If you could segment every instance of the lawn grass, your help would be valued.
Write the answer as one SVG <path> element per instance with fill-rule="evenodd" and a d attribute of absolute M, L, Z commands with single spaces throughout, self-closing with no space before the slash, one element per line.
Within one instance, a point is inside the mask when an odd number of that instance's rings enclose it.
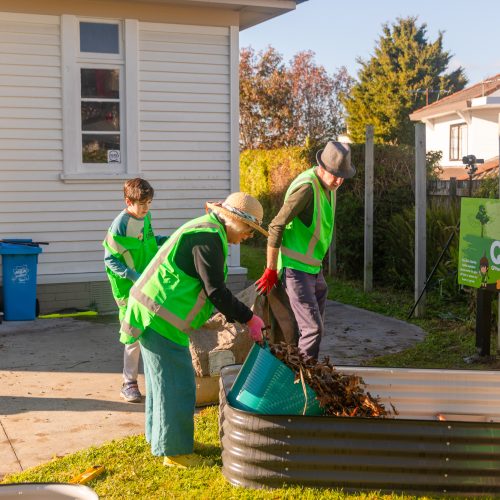
<path fill-rule="evenodd" d="M 152 456 L 143 436 L 133 436 L 75 453 L 21 473 L 9 475 L 3 482 L 66 482 L 92 465 L 105 465 L 106 472 L 89 483 L 101 498 L 110 499 L 192 499 L 293 499 L 318 500 L 327 499 L 402 500 L 436 498 L 427 496 L 383 495 L 376 491 L 359 494 L 346 494 L 336 489 L 286 488 L 269 491 L 238 488 L 232 486 L 223 478 L 220 445 L 218 437 L 218 407 L 207 407 L 196 417 L 195 430 L 196 452 L 215 460 L 215 466 L 182 471 L 163 467 L 161 458 Z M 421 320 L 412 318 L 410 322 L 418 325 L 427 332 L 425 340 L 406 351 L 373 359 L 368 363 L 372 366 L 439 368 L 498 369 L 497 363 L 466 365 L 463 358 L 474 353 L 474 326 L 468 316 L 465 302 L 447 303 L 433 291 L 428 298 L 427 316 Z M 413 303 L 412 293 L 378 288 L 369 293 L 365 293 L 361 283 L 343 280 L 336 278 L 328 278 L 330 299 L 405 320 Z M 248 278 L 253 281 L 260 277 L 265 266 L 265 249 L 241 245 L 241 261 L 243 266 L 248 268 Z M 495 339 L 492 335 L 492 352 L 496 351 Z"/>
<path fill-rule="evenodd" d="M 433 498 L 401 495 L 382 495 L 377 491 L 360 494 L 345 494 L 341 490 L 294 487 L 271 490 L 254 490 L 234 487 L 225 480 L 221 472 L 221 453 L 218 435 L 218 407 L 212 406 L 202 410 L 195 420 L 195 451 L 214 460 L 215 466 L 184 470 L 169 468 L 162 465 L 162 458 L 152 456 L 148 445 L 143 436 L 133 436 L 113 441 L 98 447 L 92 447 L 20 473 L 9 475 L 2 483 L 39 482 L 66 482 L 93 465 L 104 465 L 105 472 L 87 484 L 103 499 L 145 499 L 149 500 L 164 499 L 197 499 L 202 500 L 249 499 L 287 499 L 316 500 L 331 499 L 335 500 L 354 499 L 375 500 L 379 499 L 394 500 L 404 500 Z"/>

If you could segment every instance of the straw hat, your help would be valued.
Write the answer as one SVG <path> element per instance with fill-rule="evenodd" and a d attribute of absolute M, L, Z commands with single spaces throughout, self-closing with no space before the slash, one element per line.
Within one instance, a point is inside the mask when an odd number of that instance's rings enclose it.
<path fill-rule="evenodd" d="M 259 201 L 255 198 L 243 192 L 236 192 L 229 195 L 224 202 L 206 202 L 206 208 L 223 215 L 238 221 L 243 222 L 252 228 L 257 230 L 267 237 L 268 233 L 265 229 L 261 227 L 263 215 L 263 208 Z"/>
<path fill-rule="evenodd" d="M 351 163 L 351 152 L 348 144 L 339 142 L 329 141 L 325 147 L 317 152 L 316 157 L 318 164 L 330 173 L 337 177 L 345 178 L 347 179 L 353 177 L 356 171 L 354 167 Z"/>

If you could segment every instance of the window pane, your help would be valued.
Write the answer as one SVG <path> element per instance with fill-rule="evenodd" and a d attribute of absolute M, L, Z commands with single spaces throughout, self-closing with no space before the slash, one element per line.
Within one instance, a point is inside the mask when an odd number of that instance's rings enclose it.
<path fill-rule="evenodd" d="M 81 109 L 82 131 L 119 131 L 120 129 L 119 102 L 94 102 L 81 102 Z"/>
<path fill-rule="evenodd" d="M 111 135 L 95 134 L 82 134 L 82 159 L 83 163 L 120 163 L 120 136 L 115 134 Z"/>
<path fill-rule="evenodd" d="M 82 98 L 119 98 L 119 69 L 95 69 L 81 68 L 81 94 Z"/>
<path fill-rule="evenodd" d="M 80 22 L 80 51 L 85 52 L 100 53 L 119 54 L 119 30 L 118 24 L 95 23 L 87 22 Z"/>

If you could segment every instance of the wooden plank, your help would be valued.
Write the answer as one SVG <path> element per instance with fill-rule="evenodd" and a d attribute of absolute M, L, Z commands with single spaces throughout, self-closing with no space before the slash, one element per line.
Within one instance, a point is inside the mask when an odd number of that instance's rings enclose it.
<path fill-rule="evenodd" d="M 426 274 L 426 170 L 426 149 L 425 124 L 416 122 L 415 127 L 415 278 L 414 289 L 415 301 L 417 301 L 425 286 Z M 421 317 L 425 312 L 425 292 L 415 310 L 415 317 Z"/>
<path fill-rule="evenodd" d="M 59 17 L 52 15 L 30 14 L 22 14 L 6 12 L 0 12 L 0 21 L 6 21 L 12 25 L 19 25 L 23 24 L 30 28 L 34 29 L 38 29 L 37 26 L 43 26 L 47 25 L 54 26 L 58 26 L 59 22 Z"/>
<path fill-rule="evenodd" d="M 28 97 L 13 99 L 12 97 L 0 96 L 0 108 L 17 107 L 29 108 L 50 109 L 54 108 L 59 109 L 61 108 L 61 98 Z"/>
<path fill-rule="evenodd" d="M 12 43 L 0 42 L 0 53 L 9 54 L 22 55 L 20 54 L 29 55 L 36 55 L 44 57 L 49 56 L 60 56 L 60 50 L 59 45 L 35 44 L 16 43 Z"/>
<path fill-rule="evenodd" d="M 33 86 L 4 86 L 0 85 L 0 98 L 18 98 L 22 99 L 29 98 L 40 98 L 42 99 L 61 98 L 61 88 L 53 88 Z M 32 84 L 36 84 L 36 79 L 30 83 Z"/>
<path fill-rule="evenodd" d="M 0 64 L 18 65 L 43 66 L 51 66 L 60 67 L 60 56 L 45 55 L 45 56 L 26 54 L 6 54 L 0 53 Z"/>
<path fill-rule="evenodd" d="M 166 102 L 148 101 L 142 100 L 142 94 L 139 104 L 141 111 L 164 111 L 171 112 L 180 111 L 184 112 L 213 113 L 229 112 L 229 107 L 228 103 L 197 103 L 175 102 Z M 2 101 L 0 97 L 0 106 Z"/>
<path fill-rule="evenodd" d="M 16 118 L 28 120 L 49 119 L 56 119 L 60 122 L 60 126 L 62 126 L 62 111 L 60 107 L 48 108 L 31 108 L 27 107 L 21 108 L 12 107 L 12 101 L 10 101 L 8 106 L 2 106 L 1 117 L 7 119 Z"/>
<path fill-rule="evenodd" d="M 365 157 L 365 207 L 364 212 L 365 216 L 364 233 L 364 292 L 371 292 L 373 288 L 373 207 L 374 185 L 374 129 L 373 125 L 366 125 L 366 132 Z"/>
<path fill-rule="evenodd" d="M 203 26 L 193 25 L 172 24 L 140 22 L 139 28 L 142 37 L 142 32 L 172 33 L 200 34 L 222 36 L 227 36 L 229 33 L 228 28 L 224 27 Z"/>
<path fill-rule="evenodd" d="M 37 66 L 9 64 L 5 64 L 0 66 L 0 75 L 11 76 L 44 77 L 48 77 L 61 78 L 61 73 L 60 66 Z"/>
<path fill-rule="evenodd" d="M 139 52 L 141 61 L 158 62 L 170 62 L 177 63 L 206 64 L 224 66 L 228 65 L 228 57 L 224 55 L 198 54 L 187 54 L 185 53 L 181 54 L 170 52 L 153 52 L 140 50 Z"/>
<path fill-rule="evenodd" d="M 62 131 L 62 125 L 61 120 L 53 119 L 44 119 L 40 118 L 36 119 L 18 118 L 5 118 L 1 117 L 0 120 L 0 128 L 23 129 L 37 131 L 50 129 L 53 131 Z M 4 114 L 2 109 L 2 115 Z"/>
<path fill-rule="evenodd" d="M 221 112 L 198 113 L 194 112 L 173 112 L 153 110 L 148 111 L 144 110 L 141 114 L 141 123 L 153 122 L 168 123 L 180 123 L 184 122 L 204 124 L 220 123 L 227 124 L 229 117 L 229 111 Z"/>
<path fill-rule="evenodd" d="M 0 46 L 5 43 L 20 44 L 51 45 L 56 46 L 60 46 L 60 38 L 59 33 L 50 34 L 31 32 L 27 33 L 19 32 L 10 32 L 6 30 L 0 30 Z"/>
<path fill-rule="evenodd" d="M 54 194 L 61 190 L 72 191 L 78 191 L 86 189 L 91 189 L 103 191 L 109 191 L 109 185 L 91 182 L 88 183 L 68 184 L 61 183 L 57 178 L 52 180 L 42 181 L 35 183 L 28 183 L 24 180 L 17 180 L 9 182 L 9 192 L 19 191 L 20 192 L 51 190 Z M 202 186 L 197 178 L 189 181 L 159 180 L 154 180 L 154 187 L 155 191 L 163 189 L 174 195 L 173 190 L 179 190 L 178 196 L 187 196 L 186 193 L 182 195 L 181 191 L 189 192 L 193 190 L 202 193 L 201 198 L 206 197 L 207 190 L 221 190 L 228 189 L 229 185 L 227 181 L 223 180 L 213 180 L 204 182 Z M 120 182 L 116 184 L 115 189 L 120 189 L 124 182 Z M 60 189 L 56 183 L 61 185 Z"/>
<path fill-rule="evenodd" d="M 2 160 L 0 163 L 0 169 L 6 172 L 10 171 L 15 172 L 23 172 L 19 175 L 25 176 L 26 172 L 37 171 L 51 172 L 55 172 L 59 173 L 61 170 L 61 166 L 56 162 L 49 160 L 38 160 L 35 162 L 31 161 L 19 160 Z"/>
<path fill-rule="evenodd" d="M 229 103 L 229 94 L 212 94 L 190 93 L 157 92 L 145 91 L 141 89 L 139 93 L 140 100 L 143 102 L 149 102 L 149 101 L 158 103 L 163 102 L 190 103 L 199 103 L 203 104 L 208 103 L 225 104 Z M 1 86 L 0 91 L 1 93 Z"/>
<path fill-rule="evenodd" d="M 160 61 L 152 61 L 140 57 L 140 63 L 141 71 L 154 71 L 159 73 L 163 72 L 168 73 L 188 73 L 204 75 L 204 74 L 229 75 L 229 65 L 219 65 L 199 63 L 178 62 Z"/>
<path fill-rule="evenodd" d="M 184 151 L 188 152 L 195 151 L 209 152 L 216 151 L 229 151 L 229 144 L 226 142 L 221 142 L 207 141 L 203 142 L 199 141 L 189 141 L 183 142 L 174 140 L 172 141 L 143 141 L 141 145 L 141 151 L 145 152 L 150 151 L 166 151 L 170 152 L 175 151 Z M 0 148 L 2 143 L 0 139 Z"/>
<path fill-rule="evenodd" d="M 139 86 L 140 90 L 144 92 L 154 92 L 156 97 L 159 93 L 170 93 L 174 95 L 183 95 L 191 93 L 199 95 L 210 94 L 228 95 L 229 91 L 229 84 L 195 83 L 191 83 L 181 82 L 177 83 L 161 82 L 152 82 L 142 79 Z M 0 78 L 0 85 L 2 80 Z"/>
<path fill-rule="evenodd" d="M 181 132 L 165 132 L 143 131 L 140 135 L 140 139 L 143 141 L 200 141 L 205 142 L 210 141 L 229 142 L 229 133 L 219 132 L 195 132 L 191 131 Z M 210 128 L 206 129 L 210 131 Z"/>
<path fill-rule="evenodd" d="M 149 41 L 141 40 L 139 48 L 141 51 L 156 52 L 172 52 L 182 54 L 195 54 L 218 55 L 228 55 L 229 51 L 227 44 L 223 45 L 212 45 L 192 43 L 176 43 L 166 39 L 159 41 Z"/>
<path fill-rule="evenodd" d="M 157 175 L 161 175 L 161 173 L 156 173 L 171 169 L 174 171 L 180 168 L 184 171 L 189 171 L 191 175 L 195 175 L 194 172 L 199 172 L 200 177 L 202 177 L 205 170 L 212 171 L 230 171 L 230 161 L 213 161 L 199 160 L 195 162 L 171 161 L 147 161 L 146 167 L 148 171 Z"/>
<path fill-rule="evenodd" d="M 37 140 L 28 138 L 24 140 L 8 139 L 0 139 L 0 151 L 15 150 L 21 149 L 28 150 L 62 150 L 62 140 Z"/>
<path fill-rule="evenodd" d="M 55 150 L 47 149 L 49 150 L 29 149 L 16 149 L 12 150 L 0 149 L 0 161 L 5 160 L 13 160 L 34 161 L 43 160 L 62 161 L 62 150 Z"/>
<path fill-rule="evenodd" d="M 0 16 L 0 33 L 15 33 L 31 35 L 35 33 L 39 35 L 59 35 L 59 27 L 58 23 L 51 23 L 47 24 L 35 23 L 11 22 L 7 20 Z"/>
<path fill-rule="evenodd" d="M 54 88 L 61 89 L 61 81 L 60 76 L 56 77 L 45 77 L 34 74 L 24 75 L 20 76 L 16 75 L 0 75 L 0 86 L 28 87 L 45 88 Z"/>
<path fill-rule="evenodd" d="M 83 194 L 75 200 L 71 199 L 62 200 L 59 196 L 46 197 L 44 201 L 39 199 L 28 201 L 17 200 L 13 197 L 10 203 L 6 204 L 2 209 L 4 213 L 15 213 L 24 214 L 24 221 L 27 214 L 37 211 L 51 218 L 58 215 L 62 212 L 66 212 L 70 210 L 75 213 L 94 212 L 100 215 L 100 219 L 112 221 L 125 206 L 124 200 L 103 200 L 99 198 L 92 200 L 85 200 Z M 161 210 L 178 210 L 198 208 L 199 204 L 197 200 L 189 199 L 172 199 L 169 192 L 160 192 L 153 201 L 151 212 L 154 220 L 155 213 Z M 89 210 L 89 201 L 93 202 Z M 68 201 L 72 201 L 69 209 Z"/>
<path fill-rule="evenodd" d="M 208 121 L 204 122 L 182 122 L 160 121 L 150 121 L 143 120 L 140 127 L 142 132 L 187 132 L 191 133 L 200 132 L 205 132 L 208 130 L 211 132 L 229 132 L 229 125 L 226 121 L 222 123 L 218 122 L 212 122 Z M 3 122 L 0 118 L 0 124 Z"/>
<path fill-rule="evenodd" d="M 30 213 L 26 212 L 9 213 L 9 223 L 15 223 L 19 224 L 28 223 L 36 223 L 43 224 L 43 227 L 53 224 L 61 223 L 61 231 L 70 227 L 67 223 L 71 223 L 76 236 L 78 228 L 82 227 L 82 223 L 93 222 L 97 225 L 101 226 L 103 224 L 109 226 L 118 213 L 116 210 L 102 211 L 103 212 L 93 211 L 71 211 L 66 209 L 58 212 L 34 212 Z M 195 208 L 183 208 L 179 209 L 172 208 L 164 210 L 168 218 L 183 218 L 181 217 L 194 218 L 199 214 L 199 209 Z"/>
<path fill-rule="evenodd" d="M 143 170 L 147 170 L 147 161 L 151 160 L 154 161 L 172 161 L 195 162 L 206 160 L 211 161 L 230 161 L 229 151 L 213 151 L 209 152 L 203 151 L 204 152 L 194 151 L 150 151 L 142 149 L 141 152 L 141 159 L 143 163 Z"/>
<path fill-rule="evenodd" d="M 179 73 L 160 71 L 148 71 L 142 70 L 140 74 L 140 82 L 153 82 L 176 83 L 195 83 L 200 85 L 209 84 L 222 84 L 229 85 L 229 79 L 227 74 L 221 74 Z"/>
<path fill-rule="evenodd" d="M 14 124 L 12 124 L 12 128 L 8 128 L 2 129 L 0 125 L 0 140 L 5 139 L 20 139 L 25 141 L 38 140 L 49 140 L 53 139 L 62 141 L 62 130 L 37 128 L 38 129 L 18 129 L 14 128 Z M 61 143 L 58 147 L 62 147 Z"/>
<path fill-rule="evenodd" d="M 229 38 L 227 34 L 223 35 L 213 35 L 194 33 L 178 33 L 170 32 L 148 31 L 142 30 L 140 33 L 140 43 L 151 42 L 162 42 L 181 43 L 211 45 L 220 45 L 227 46 Z"/>

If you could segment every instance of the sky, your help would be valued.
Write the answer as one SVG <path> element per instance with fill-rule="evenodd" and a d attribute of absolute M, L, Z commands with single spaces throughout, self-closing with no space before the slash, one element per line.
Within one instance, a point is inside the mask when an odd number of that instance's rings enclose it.
<path fill-rule="evenodd" d="M 342 66 L 346 67 L 350 75 L 356 78 L 360 67 L 356 59 L 368 60 L 373 54 L 375 46 L 382 32 L 382 26 L 386 23 L 392 24 L 399 17 L 418 16 L 418 25 L 427 24 L 427 41 L 434 42 L 439 32 L 443 32 L 443 49 L 453 54 L 447 72 L 463 66 L 470 85 L 500 73 L 500 0 L 375 0 L 359 0 L 351 2 L 332 0 L 309 0 L 298 5 L 296 10 L 240 32 L 240 48 L 250 46 L 258 52 L 265 49 L 270 45 L 283 55 L 287 62 L 298 52 L 308 50 L 315 52 L 315 63 L 324 66 L 330 75 Z"/>

